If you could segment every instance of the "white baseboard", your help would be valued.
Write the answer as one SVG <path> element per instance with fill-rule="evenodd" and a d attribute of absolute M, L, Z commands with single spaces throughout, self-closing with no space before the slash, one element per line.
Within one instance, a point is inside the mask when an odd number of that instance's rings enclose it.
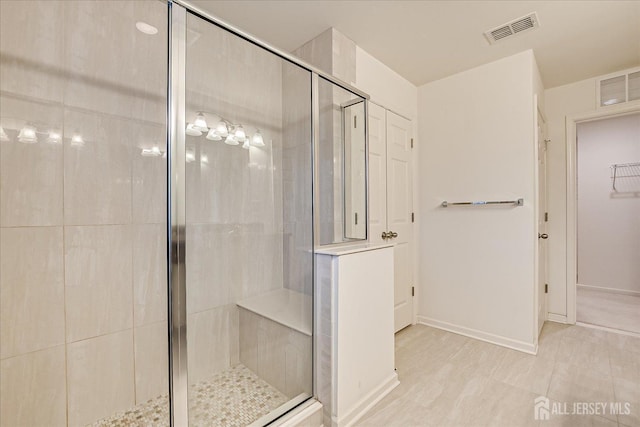
<path fill-rule="evenodd" d="M 516 350 L 531 354 L 537 354 L 537 345 L 533 343 L 528 343 L 497 335 L 441 321 L 423 316 L 418 316 L 418 323 L 469 337 Z"/>
<path fill-rule="evenodd" d="M 640 297 L 640 292 L 631 290 L 627 290 L 614 288 L 602 287 L 589 285 L 577 284 L 576 286 L 579 288 L 586 289 L 594 291 L 605 292 L 615 294 L 634 296 Z"/>
<path fill-rule="evenodd" d="M 332 424 L 335 427 L 348 427 L 353 425 L 373 407 L 377 403 L 381 400 L 395 388 L 400 384 L 396 372 L 394 372 L 388 379 L 384 381 L 375 389 L 353 406 L 354 407 L 339 419 L 333 417 Z"/>
<path fill-rule="evenodd" d="M 553 313 L 548 313 L 547 316 L 547 320 L 553 322 L 565 324 L 568 324 L 567 316 Z"/>
<path fill-rule="evenodd" d="M 634 332 L 611 328 L 603 326 L 596 325 L 580 322 L 576 322 L 576 326 L 580 326 L 592 329 L 595 329 L 615 333 L 621 335 L 625 335 L 640 338 L 640 333 L 636 333 Z"/>

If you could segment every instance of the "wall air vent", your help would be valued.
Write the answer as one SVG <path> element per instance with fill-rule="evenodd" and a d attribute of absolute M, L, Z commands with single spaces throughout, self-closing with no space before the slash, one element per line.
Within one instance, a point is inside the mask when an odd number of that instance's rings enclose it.
<path fill-rule="evenodd" d="M 539 27 L 539 22 L 536 11 L 530 14 L 494 28 L 487 31 L 484 34 L 491 45 L 506 38 L 512 37 L 517 34 L 529 31 Z"/>

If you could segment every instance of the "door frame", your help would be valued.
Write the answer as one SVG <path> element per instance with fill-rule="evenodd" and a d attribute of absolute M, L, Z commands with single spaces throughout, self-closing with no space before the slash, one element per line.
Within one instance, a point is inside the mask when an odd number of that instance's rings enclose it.
<path fill-rule="evenodd" d="M 540 263 L 545 262 L 545 284 L 548 279 L 548 246 L 545 250 L 545 259 L 541 261 L 540 252 L 540 239 L 538 235 L 541 231 L 539 227 L 540 219 L 540 204 L 545 203 L 545 212 L 548 212 L 548 192 L 547 139 L 544 140 L 545 148 L 545 171 L 540 171 L 539 163 L 540 138 L 543 138 L 539 131 L 540 125 L 540 119 L 542 119 L 542 125 L 546 127 L 549 122 L 539 102 L 537 93 L 534 97 L 535 124 L 534 131 L 535 150 L 536 150 L 534 171 L 535 187 L 535 229 L 534 233 L 535 239 L 534 280 L 534 329 L 535 345 L 537 346 L 538 339 L 541 331 L 538 326 L 541 314 L 538 309 L 541 299 L 544 299 L 543 308 L 543 322 L 547 320 L 548 315 L 547 300 L 547 293 L 541 292 L 540 285 Z M 540 174 L 545 173 L 545 189 L 544 194 L 545 200 L 541 201 L 540 182 Z M 548 129 L 545 133 L 544 138 L 548 138 Z"/>
<path fill-rule="evenodd" d="M 417 248 L 418 244 L 416 236 L 419 236 L 419 222 L 418 203 L 416 203 L 417 186 L 418 182 L 416 173 L 415 160 L 418 155 L 419 146 L 417 143 L 417 121 L 393 109 L 389 108 L 382 103 L 370 98 L 366 101 L 407 120 L 411 123 L 411 132 L 410 136 L 413 140 L 414 144 L 412 147 L 411 164 L 411 171 L 412 189 L 411 193 L 412 211 L 416 220 L 412 223 L 413 240 L 410 246 L 410 253 L 412 265 L 411 278 L 412 276 L 412 285 L 415 291 L 412 300 L 412 320 L 411 325 L 417 324 L 417 301 L 419 293 L 418 278 L 419 278 L 418 269 L 418 252 Z M 367 163 L 369 161 L 367 152 Z M 367 209 L 369 212 L 369 207 L 367 203 Z M 367 134 L 367 144 L 368 142 L 368 132 Z M 367 189 L 369 192 L 369 185 Z M 369 201 L 370 197 L 366 199 Z"/>
<path fill-rule="evenodd" d="M 566 195 L 566 225 L 566 302 L 567 324 L 576 324 L 577 306 L 577 214 L 577 124 L 582 123 L 640 113 L 640 102 L 628 102 L 629 105 L 616 105 L 589 112 L 567 115 L 565 121 L 567 135 L 566 142 Z"/>

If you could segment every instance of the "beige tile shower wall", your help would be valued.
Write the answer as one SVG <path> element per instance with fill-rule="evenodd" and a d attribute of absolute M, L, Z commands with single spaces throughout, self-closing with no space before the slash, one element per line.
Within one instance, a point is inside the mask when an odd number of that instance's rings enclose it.
<path fill-rule="evenodd" d="M 293 398 L 302 393 L 309 393 L 312 389 L 312 337 L 245 309 L 239 307 L 240 343 L 240 361 L 264 380 L 284 394 L 289 398 Z"/>
<path fill-rule="evenodd" d="M 265 147 L 253 147 L 249 150 L 206 139 L 204 134 L 198 137 L 186 136 L 187 151 L 195 158 L 186 164 L 186 261 L 189 382 L 193 384 L 208 378 L 220 371 L 239 363 L 238 351 L 239 331 L 236 301 L 283 286 L 282 97 L 282 67 L 280 58 L 193 16 L 188 16 L 187 28 L 186 122 L 193 122 L 198 111 L 204 112 L 209 127 L 216 126 L 220 116 L 236 124 L 242 124 L 249 138 L 258 128 L 263 135 Z"/>
<path fill-rule="evenodd" d="M 167 392 L 166 185 L 166 160 L 140 156 L 141 150 L 156 144 L 165 149 L 166 67 L 166 6 L 159 2 L 74 2 L 56 1 L 0 2 L 0 124 L 10 139 L 0 143 L 0 425 L 83 425 Z M 27 123 L 39 131 L 36 144 L 18 143 L 18 132 Z M 155 36 L 141 34 L 134 26 L 139 19 L 159 28 Z M 71 145 L 72 135 L 80 134 L 86 144 L 79 148 Z M 59 143 L 46 143 L 50 130 L 62 135 Z"/>

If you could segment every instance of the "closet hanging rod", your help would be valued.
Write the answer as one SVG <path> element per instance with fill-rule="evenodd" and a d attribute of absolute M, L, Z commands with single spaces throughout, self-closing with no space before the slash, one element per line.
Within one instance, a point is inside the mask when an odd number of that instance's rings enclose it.
<path fill-rule="evenodd" d="M 509 205 L 509 204 L 517 206 L 524 206 L 524 198 L 520 198 L 516 200 L 487 201 L 477 201 L 457 202 L 453 202 L 443 201 L 441 204 L 442 207 L 457 206 L 473 206 L 496 205 Z"/>

